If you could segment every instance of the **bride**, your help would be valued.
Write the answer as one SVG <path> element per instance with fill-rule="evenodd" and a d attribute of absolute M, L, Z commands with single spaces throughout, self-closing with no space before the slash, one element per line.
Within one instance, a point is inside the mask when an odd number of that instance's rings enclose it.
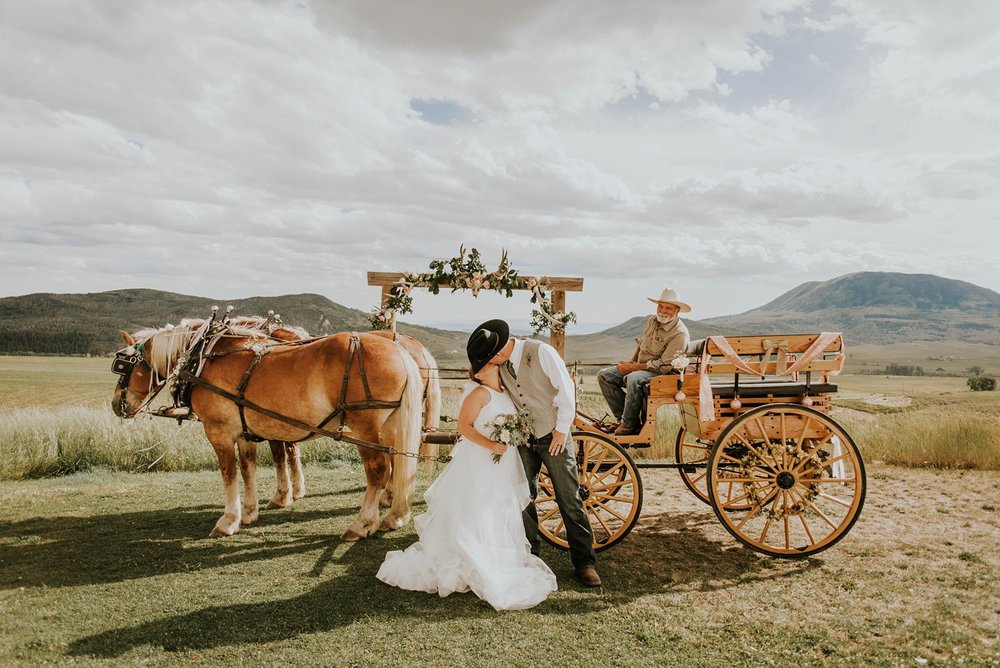
<path fill-rule="evenodd" d="M 378 579 L 403 589 L 436 593 L 443 597 L 455 592 L 471 591 L 497 609 L 525 609 L 536 605 L 557 589 L 555 575 L 541 559 L 530 554 L 522 519 L 522 511 L 531 501 L 526 477 L 517 449 L 491 439 L 491 423 L 497 416 L 516 412 L 513 402 L 501 388 L 497 365 L 473 360 L 472 381 L 466 385 L 458 421 L 459 439 L 452 451 L 452 459 L 425 493 L 427 512 L 414 518 L 419 540 L 404 550 L 388 552 L 377 574 Z"/>

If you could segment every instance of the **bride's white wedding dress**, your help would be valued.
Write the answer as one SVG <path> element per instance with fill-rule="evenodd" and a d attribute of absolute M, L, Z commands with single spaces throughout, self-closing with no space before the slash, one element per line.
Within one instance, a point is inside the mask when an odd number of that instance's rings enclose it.
<path fill-rule="evenodd" d="M 530 554 L 528 541 L 525 537 L 521 511 L 530 501 L 526 477 L 516 448 L 508 448 L 498 464 L 494 462 L 492 452 L 462 437 L 452 450 L 452 459 L 425 493 L 427 512 L 414 519 L 419 541 L 402 551 L 389 551 L 377 574 L 380 580 L 403 589 L 437 593 L 443 597 L 455 592 L 471 591 L 497 609 L 524 609 L 538 604 L 557 588 L 555 575 L 542 560 Z M 506 394 L 486 388 L 492 397 L 474 421 L 475 429 L 488 437 L 492 430 L 488 425 L 498 415 L 516 412 L 514 404 Z"/>

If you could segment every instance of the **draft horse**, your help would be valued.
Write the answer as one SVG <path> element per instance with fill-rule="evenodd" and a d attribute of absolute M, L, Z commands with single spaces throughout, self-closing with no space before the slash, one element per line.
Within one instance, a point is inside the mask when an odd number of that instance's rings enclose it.
<path fill-rule="evenodd" d="M 368 483 L 358 516 L 341 537 L 355 541 L 381 530 L 395 530 L 409 521 L 420 435 L 422 385 L 419 369 L 410 356 L 396 343 L 376 335 L 341 333 L 301 343 L 253 345 L 254 332 L 230 327 L 230 336 L 215 335 L 206 347 L 198 377 L 201 382 L 192 386 L 189 405 L 201 422 L 218 458 L 225 491 L 225 510 L 210 534 L 214 537 L 234 535 L 242 525 L 250 525 L 258 518 L 255 439 L 292 443 L 316 437 L 316 433 L 250 408 L 251 404 L 301 424 L 334 428 L 342 425 L 353 439 L 391 448 L 400 454 L 391 455 L 373 448 L 358 446 Z M 136 351 L 137 362 L 115 390 L 111 408 L 121 417 L 132 417 L 171 376 L 198 336 L 206 336 L 207 323 L 193 320 L 176 327 L 122 336 L 126 344 Z M 390 512 L 379 522 L 379 496 L 392 468 L 394 472 Z M 234 396 L 251 366 L 252 370 L 241 391 L 248 406 L 244 409 L 212 388 Z M 241 504 L 236 471 L 238 450 L 245 495 Z"/>
<path fill-rule="evenodd" d="M 393 340 L 405 349 L 418 365 L 423 383 L 423 432 L 437 432 L 440 426 L 442 399 L 438 366 L 435 359 L 427 347 L 414 337 L 398 332 L 387 330 L 370 331 L 370 334 Z M 422 442 L 419 453 L 425 457 L 426 472 L 429 476 L 433 471 L 434 458 L 438 453 L 438 445 Z M 383 498 L 383 505 L 387 507 L 390 491 Z"/>

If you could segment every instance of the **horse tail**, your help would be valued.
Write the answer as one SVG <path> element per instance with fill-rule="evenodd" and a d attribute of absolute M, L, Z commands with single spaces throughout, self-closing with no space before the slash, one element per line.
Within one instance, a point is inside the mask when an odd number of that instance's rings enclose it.
<path fill-rule="evenodd" d="M 429 351 L 424 347 L 423 354 L 426 371 L 426 386 L 424 392 L 424 401 L 423 405 L 424 413 L 423 427 L 425 432 L 438 431 L 440 424 L 442 399 L 439 372 L 436 361 Z M 438 455 L 439 445 L 422 441 L 420 448 L 420 454 L 427 457 L 434 457 Z M 431 459 L 424 459 L 425 471 L 429 478 L 433 473 L 435 462 Z"/>
<path fill-rule="evenodd" d="M 416 460 L 412 455 L 418 454 L 421 438 L 421 411 L 423 386 L 419 368 L 407 352 L 400 348 L 399 353 L 406 371 L 406 383 L 400 401 L 400 406 L 391 413 L 383 428 L 383 438 L 393 447 L 402 454 L 394 455 L 392 465 L 392 500 L 390 513 L 404 523 L 409 519 L 409 501 L 415 486 Z"/>

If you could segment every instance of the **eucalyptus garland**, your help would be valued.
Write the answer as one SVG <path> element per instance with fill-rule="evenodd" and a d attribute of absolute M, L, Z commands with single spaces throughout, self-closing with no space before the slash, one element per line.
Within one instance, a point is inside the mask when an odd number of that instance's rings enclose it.
<path fill-rule="evenodd" d="M 476 298 L 481 290 L 495 291 L 509 298 L 513 296 L 513 291 L 522 289 L 532 291 L 530 301 L 537 306 L 532 312 L 531 321 L 533 332 L 537 334 L 547 329 L 559 332 L 564 331 L 567 324 L 576 322 L 576 314 L 571 312 L 553 312 L 551 302 L 545 294 L 551 289 L 547 277 L 521 277 L 516 269 L 511 268 L 505 249 L 502 254 L 498 267 L 492 272 L 487 269 L 478 250 L 473 247 L 467 255 L 463 244 L 458 256 L 445 260 L 434 260 L 429 263 L 430 272 L 418 273 L 405 273 L 391 288 L 385 304 L 373 306 L 368 317 L 373 329 L 392 329 L 397 315 L 411 313 L 413 301 L 411 294 L 413 287 L 425 287 L 433 294 L 439 294 L 442 285 L 450 286 L 452 292 L 469 289 Z"/>

